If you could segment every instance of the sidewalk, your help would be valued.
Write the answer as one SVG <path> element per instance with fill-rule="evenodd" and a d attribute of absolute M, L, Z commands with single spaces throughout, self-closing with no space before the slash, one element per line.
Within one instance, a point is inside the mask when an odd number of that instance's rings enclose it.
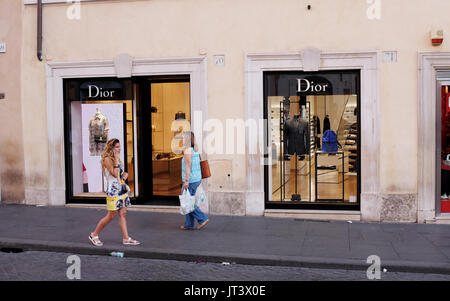
<path fill-rule="evenodd" d="M 381 266 L 389 271 L 396 271 L 450 274 L 450 225 L 422 224 L 388 224 L 336 221 L 318 221 L 260 217 L 236 216 L 210 216 L 210 221 L 204 229 L 192 231 L 179 230 L 184 221 L 184 216 L 178 214 L 129 211 L 127 215 L 129 233 L 131 237 L 141 241 L 141 246 L 121 246 L 122 236 L 116 219 L 104 229 L 99 238 L 104 242 L 104 247 L 94 247 L 87 238 L 98 222 L 106 214 L 106 210 L 62 207 L 43 207 L 0 204 L 0 248 L 20 248 L 24 250 L 36 250 L 66 252 L 76 254 L 106 255 L 112 251 L 123 251 L 126 257 L 135 257 L 192 261 L 226 262 L 248 264 L 349 269 L 366 269 L 371 265 L 366 262 L 368 255 L 378 255 L 381 259 Z"/>

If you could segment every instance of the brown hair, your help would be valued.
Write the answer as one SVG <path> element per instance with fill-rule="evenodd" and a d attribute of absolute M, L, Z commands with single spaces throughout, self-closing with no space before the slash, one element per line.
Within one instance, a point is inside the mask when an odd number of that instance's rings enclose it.
<path fill-rule="evenodd" d="M 193 132 L 191 131 L 187 132 L 183 132 L 184 138 L 186 142 L 186 145 L 185 143 L 184 148 L 191 147 L 193 147 L 194 150 L 197 151 L 197 146 L 195 142 L 195 136 Z"/>
<path fill-rule="evenodd" d="M 110 158 L 114 165 L 114 163 L 115 159 L 113 149 L 116 144 L 121 142 L 116 138 L 113 138 L 108 141 L 102 155 L 102 167 L 104 164 L 104 162 L 106 158 Z"/>

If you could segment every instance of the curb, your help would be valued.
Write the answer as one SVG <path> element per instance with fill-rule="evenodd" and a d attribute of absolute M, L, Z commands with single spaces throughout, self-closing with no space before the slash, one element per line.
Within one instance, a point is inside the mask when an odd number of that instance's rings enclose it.
<path fill-rule="evenodd" d="M 8 248 L 19 249 L 25 251 L 46 251 L 51 252 L 74 253 L 82 255 L 99 255 L 106 256 L 113 251 L 119 251 L 124 252 L 126 257 L 131 258 L 138 258 L 164 260 L 191 261 L 197 261 L 219 263 L 227 262 L 235 264 L 296 267 L 307 268 L 359 270 L 367 271 L 371 264 L 367 263 L 366 260 L 334 258 L 306 257 L 296 256 L 260 255 L 253 255 L 237 253 L 228 253 L 197 251 L 193 252 L 185 251 L 181 252 L 176 250 L 170 249 L 146 248 L 133 246 L 132 248 L 121 246 L 117 246 L 112 248 L 91 246 L 86 243 L 73 243 L 49 241 L 25 239 L 0 238 L 0 248 Z M 450 264 L 432 262 L 388 261 L 381 261 L 381 270 L 386 269 L 390 272 L 429 273 L 450 275 Z"/>

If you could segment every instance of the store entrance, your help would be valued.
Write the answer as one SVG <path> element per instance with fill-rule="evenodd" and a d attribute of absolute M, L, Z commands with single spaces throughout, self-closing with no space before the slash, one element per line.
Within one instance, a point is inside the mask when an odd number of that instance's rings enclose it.
<path fill-rule="evenodd" d="M 157 77 L 144 79 L 139 82 L 140 87 L 141 129 L 140 135 L 142 158 L 140 177 L 142 195 L 138 200 L 139 204 L 150 205 L 172 205 L 177 204 L 182 185 L 181 172 L 181 166 L 182 154 L 179 148 L 180 141 L 176 138 L 177 132 L 190 130 L 190 85 L 189 76 L 174 76 L 170 77 Z"/>

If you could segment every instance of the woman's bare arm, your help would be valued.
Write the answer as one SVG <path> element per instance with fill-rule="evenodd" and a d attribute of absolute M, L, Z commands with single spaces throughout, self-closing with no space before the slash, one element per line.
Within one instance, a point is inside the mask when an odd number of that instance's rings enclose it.
<path fill-rule="evenodd" d="M 189 180 L 191 169 L 191 163 L 192 157 L 193 155 L 191 150 L 190 149 L 186 149 L 185 153 L 184 151 L 185 166 L 186 164 L 185 173 L 185 182 L 188 182 Z"/>
<path fill-rule="evenodd" d="M 110 158 L 106 158 L 103 160 L 103 164 L 104 166 L 109 172 L 112 176 L 118 178 L 118 174 L 117 170 L 120 168 L 114 168 L 114 164 Z"/>

